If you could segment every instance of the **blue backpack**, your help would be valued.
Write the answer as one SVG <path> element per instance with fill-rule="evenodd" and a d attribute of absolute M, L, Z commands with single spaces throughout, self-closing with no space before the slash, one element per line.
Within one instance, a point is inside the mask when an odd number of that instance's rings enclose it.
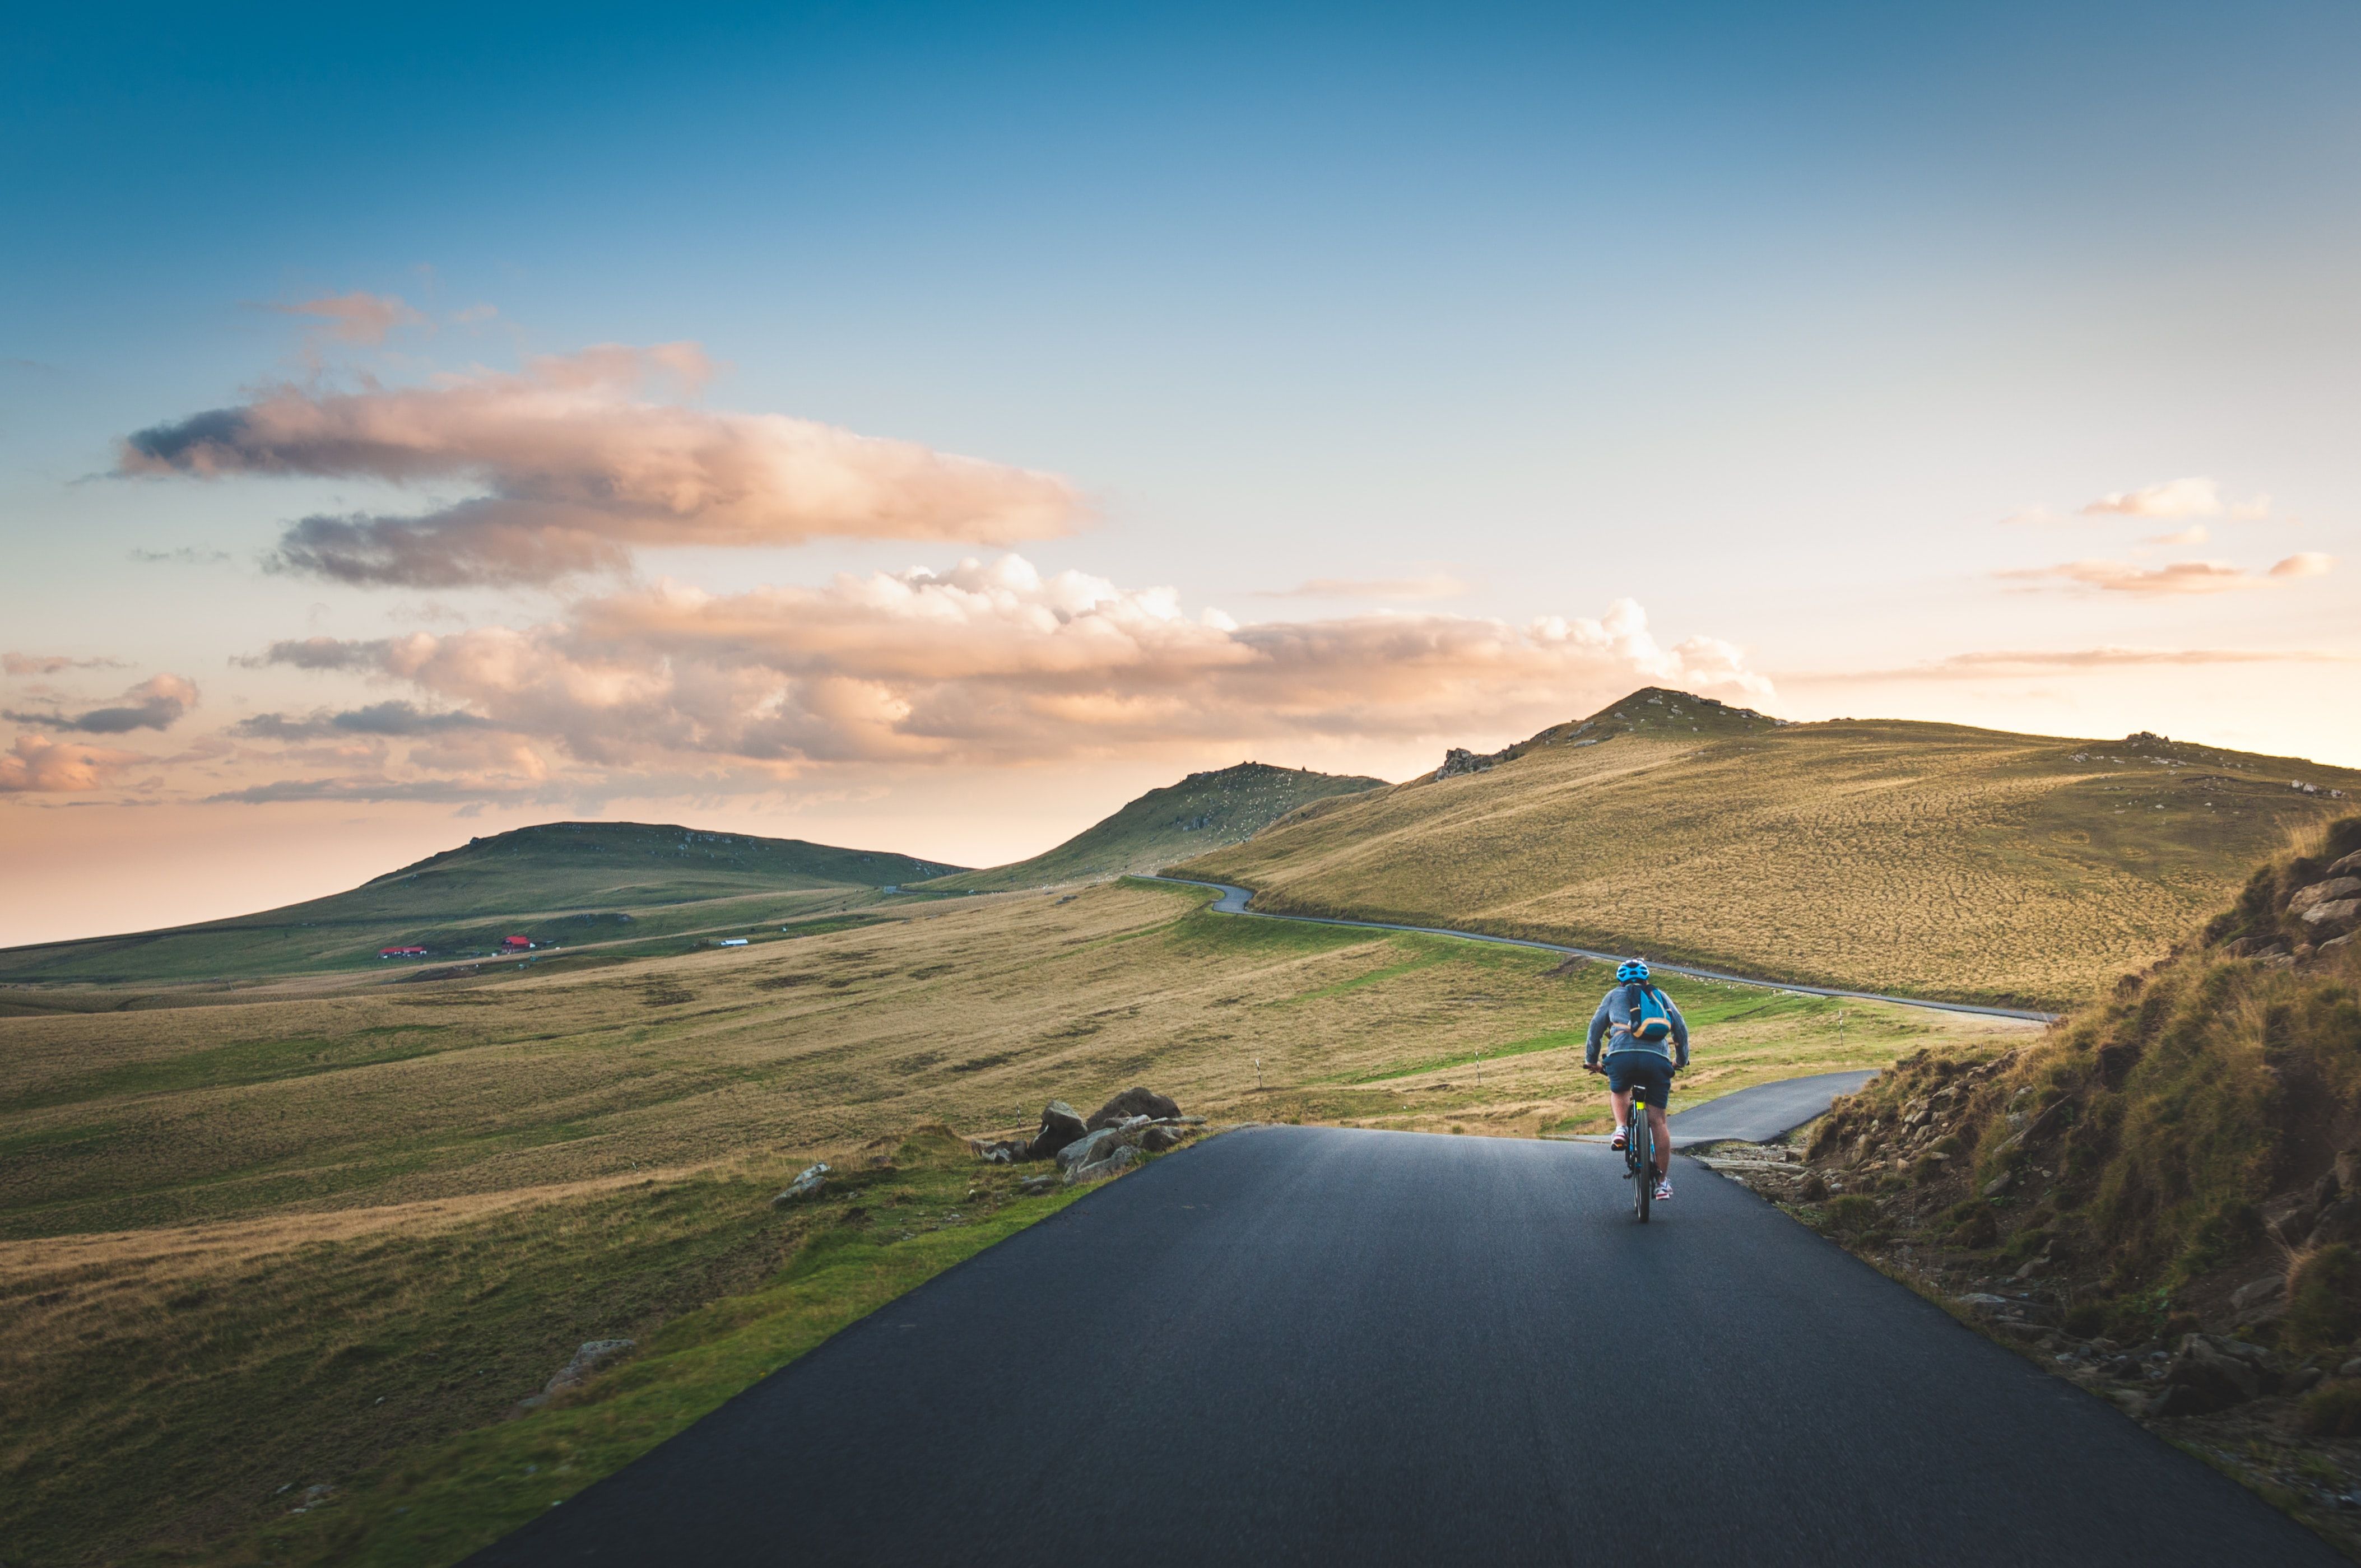
<path fill-rule="evenodd" d="M 1663 994 L 1651 984 L 1633 982 L 1625 988 L 1625 1001 L 1629 1033 L 1633 1039 L 1652 1043 L 1663 1042 L 1671 1035 L 1671 1014 Z"/>

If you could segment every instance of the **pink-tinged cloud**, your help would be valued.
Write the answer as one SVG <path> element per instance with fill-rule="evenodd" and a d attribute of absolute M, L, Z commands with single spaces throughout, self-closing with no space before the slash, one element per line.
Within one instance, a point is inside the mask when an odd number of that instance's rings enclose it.
<path fill-rule="evenodd" d="M 1016 556 L 952 569 L 840 576 L 825 588 L 783 587 L 720 597 L 669 585 L 583 602 L 565 621 L 525 630 L 501 627 L 359 642 L 278 644 L 267 659 L 313 668 L 366 669 L 481 722 L 467 742 L 490 746 L 493 735 L 551 744 L 580 768 L 679 773 L 710 765 L 749 765 L 775 778 L 828 762 L 1002 763 L 1184 748 L 1213 739 L 1453 736 L 1553 723 L 1652 682 L 1754 698 L 1770 690 L 1731 645 L 1704 637 L 1662 647 L 1637 604 L 1620 600 L 1598 620 L 1552 618 L 1524 625 L 1442 614 L 1387 614 L 1240 626 L 1214 611 L 1187 615 L 1169 588 L 1130 590 L 1077 572 L 1044 577 Z"/>
<path fill-rule="evenodd" d="M 2200 595 L 2267 586 L 2275 581 L 2323 575 L 2334 567 L 2334 558 L 2312 552 L 2288 557 L 2260 574 L 2218 561 L 2178 562 L 2157 567 L 2143 567 L 2131 563 L 2101 559 L 2086 559 L 2047 567 L 2005 571 L 1996 575 L 2004 579 L 2035 582 L 2055 579 L 2098 590 L 2153 597 Z"/>
<path fill-rule="evenodd" d="M 155 760 L 142 753 L 58 740 L 40 734 L 19 733 L 7 752 L 0 752 L 0 793 L 78 793 L 105 787 L 121 770 Z"/>
<path fill-rule="evenodd" d="M 609 346 L 531 362 L 521 375 L 485 372 L 442 378 L 423 387 L 329 393 L 282 386 L 252 404 L 208 411 L 136 433 L 122 444 L 118 471 L 126 475 L 293 475 L 473 484 L 489 493 L 421 516 L 308 516 L 287 530 L 275 560 L 284 569 L 353 583 L 428 587 L 534 583 L 625 566 L 634 545 L 788 545 L 820 536 L 1006 543 L 1067 533 L 1083 520 L 1080 497 L 1065 479 L 780 415 L 717 412 L 642 396 L 656 382 L 693 390 L 712 368 L 695 344 Z"/>
<path fill-rule="evenodd" d="M 2151 519 L 2174 519 L 2219 516 L 2224 510 L 2218 484 L 2208 477 L 2185 477 L 2132 491 L 2110 493 L 2086 504 L 2080 510 L 2084 516 L 2126 516 Z"/>
<path fill-rule="evenodd" d="M 114 705 L 96 707 L 73 716 L 61 711 L 42 712 L 8 710 L 0 716 L 20 723 L 37 723 L 59 729 L 95 733 L 124 733 L 141 729 L 162 730 L 170 727 L 199 702 L 198 687 L 185 677 L 164 673 L 128 688 Z"/>
<path fill-rule="evenodd" d="M 35 655 L 14 652 L 0 653 L 0 673 L 16 677 L 48 675 L 73 669 L 114 669 L 125 667 L 122 661 L 101 657 L 81 658 L 60 655 Z"/>
<path fill-rule="evenodd" d="M 398 327 L 423 323 L 426 318 L 397 297 L 356 291 L 343 295 L 320 297 L 296 304 L 272 307 L 285 313 L 322 320 L 327 323 L 326 334 L 337 340 L 362 345 L 379 345 Z"/>

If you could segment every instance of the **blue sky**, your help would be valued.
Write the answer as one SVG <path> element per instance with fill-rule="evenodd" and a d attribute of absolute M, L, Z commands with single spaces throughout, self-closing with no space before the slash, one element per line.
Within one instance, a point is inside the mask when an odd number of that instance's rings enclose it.
<path fill-rule="evenodd" d="M 30 658 L 112 662 L 15 676 L 11 710 L 67 713 L 167 674 L 203 694 L 171 729 L 106 742 L 115 761 L 0 801 L 1 832 L 74 844 L 70 927 L 107 925 L 119 903 L 83 851 L 143 811 L 160 844 L 252 836 L 335 844 L 271 884 L 274 894 L 446 841 L 469 804 L 497 822 L 629 809 L 977 861 L 1030 852 L 1173 771 L 1257 755 L 1400 775 L 1444 743 L 1498 744 L 1631 672 L 1590 666 L 1437 730 L 1434 700 L 1351 692 L 1316 715 L 1192 716 L 1164 740 L 1044 739 L 914 758 L 832 740 L 790 757 L 707 750 L 589 763 L 577 729 L 539 729 L 480 687 L 255 663 L 276 641 L 579 624 L 612 582 L 374 588 L 261 569 L 293 518 L 464 502 L 480 473 L 118 477 L 122 438 L 282 386 L 412 388 L 609 344 L 698 343 L 721 369 L 688 400 L 710 410 L 786 416 L 1063 477 L 1083 525 L 1016 546 L 1044 576 L 1070 570 L 1253 627 L 1438 616 L 1517 628 L 1638 600 L 1663 648 L 1700 637 L 1735 647 L 1762 707 L 1802 718 L 1877 710 L 2074 734 L 2143 729 L 2361 762 L 2354 582 L 2361 9 L 2340 4 L 2250 6 L 950 8 L 124 11 L 13 20 L 0 60 L 0 521 L 6 648 Z M 838 533 L 715 548 L 634 536 L 630 573 L 723 597 L 997 555 L 1002 545 Z M 339 760 L 260 746 L 253 718 L 394 698 L 502 726 L 539 757 L 534 778 L 389 749 Z M 410 313 L 379 342 L 339 339 L 288 308 L 363 293 Z M 266 807 L 203 803 L 237 784 L 340 787 Z"/>

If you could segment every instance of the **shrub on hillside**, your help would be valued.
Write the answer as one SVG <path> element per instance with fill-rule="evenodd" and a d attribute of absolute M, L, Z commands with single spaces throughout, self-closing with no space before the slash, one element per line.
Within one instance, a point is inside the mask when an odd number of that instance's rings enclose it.
<path fill-rule="evenodd" d="M 2300 1407 L 2299 1424 L 2306 1435 L 2335 1437 L 2361 1436 L 2361 1383 L 2335 1382 L 2307 1398 Z"/>
<path fill-rule="evenodd" d="M 2361 1330 L 2361 1257 L 2351 1246 L 2341 1244 L 2325 1246 L 2301 1258 L 2289 1277 L 2289 1307 L 2281 1330 L 2291 1349 L 2312 1350 L 2344 1344 Z"/>
<path fill-rule="evenodd" d="M 1873 1198 L 1860 1194 L 1848 1194 L 1836 1198 L 1828 1204 L 1826 1213 L 1828 1227 L 1842 1235 L 1858 1235 L 1875 1225 L 1881 1217 L 1878 1206 Z"/>

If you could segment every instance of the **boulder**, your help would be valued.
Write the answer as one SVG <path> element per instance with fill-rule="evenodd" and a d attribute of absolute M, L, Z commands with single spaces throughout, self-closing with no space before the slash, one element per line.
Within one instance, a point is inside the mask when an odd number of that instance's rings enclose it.
<path fill-rule="evenodd" d="M 2285 1295 L 2286 1282 L 2284 1275 L 2272 1275 L 2254 1280 L 2234 1291 L 2231 1297 L 2231 1305 L 2235 1312 L 2245 1315 L 2258 1311 L 2283 1299 Z"/>
<path fill-rule="evenodd" d="M 2351 1245 L 2361 1244 L 2361 1196 L 2347 1196 L 2338 1200 L 2323 1210 L 2306 1239 L 2312 1246 L 2323 1246 L 2338 1244 Z"/>
<path fill-rule="evenodd" d="M 518 1402 L 520 1410 L 536 1409 L 545 1404 L 559 1392 L 580 1384 L 601 1364 L 634 1347 L 635 1342 L 629 1339 L 606 1339 L 583 1343 L 566 1365 L 551 1376 L 540 1392 Z"/>
<path fill-rule="evenodd" d="M 1081 1114 L 1064 1101 L 1052 1101 L 1045 1106 L 1038 1133 L 1027 1147 L 1027 1157 L 1033 1159 L 1052 1158 L 1089 1130 Z"/>
<path fill-rule="evenodd" d="M 1061 1147 L 1055 1157 L 1060 1168 L 1070 1172 L 1083 1164 L 1104 1157 L 1112 1146 L 1121 1141 L 1123 1135 L 1115 1127 L 1104 1127 L 1088 1133 Z"/>
<path fill-rule="evenodd" d="M 1054 1190 L 1058 1179 L 1054 1177 L 1045 1173 L 1026 1178 L 1017 1183 L 1016 1191 L 1023 1196 L 1042 1196 Z"/>
<path fill-rule="evenodd" d="M 1168 1097 L 1143 1087 L 1134 1087 L 1122 1091 L 1111 1099 L 1088 1119 L 1085 1130 L 1094 1130 L 1137 1117 L 1154 1119 L 1176 1117 L 1180 1113 L 1178 1104 Z"/>
<path fill-rule="evenodd" d="M 2326 876 L 2331 879 L 2346 876 L 2361 877 L 2361 850 L 2345 856 L 2327 869 Z"/>
<path fill-rule="evenodd" d="M 1065 1179 L 1069 1185 L 1082 1185 L 1104 1179 L 1118 1174 L 1138 1163 L 1141 1158 L 1139 1152 L 1128 1144 L 1116 1144 L 1104 1157 L 1078 1165 L 1069 1170 Z"/>
<path fill-rule="evenodd" d="M 2247 1402 L 2269 1391 L 2276 1382 L 2268 1369 L 2267 1352 L 2214 1336 L 2192 1333 L 2185 1336 L 2166 1371 L 2167 1388 L 2150 1412 L 2160 1416 L 2212 1413 Z"/>
<path fill-rule="evenodd" d="M 805 1168 L 787 1188 L 774 1198 L 772 1206 L 778 1207 L 817 1194 L 824 1186 L 832 1168 L 824 1161 Z"/>
<path fill-rule="evenodd" d="M 2301 915 L 2320 905 L 2335 901 L 2346 901 L 2361 898 L 2361 875 L 2333 878 L 2301 888 L 2290 896 L 2287 906 L 2289 913 Z"/>
<path fill-rule="evenodd" d="M 2361 921 L 2361 898 L 2346 898 L 2340 900 L 2317 904 L 2302 911 L 2301 917 L 2307 924 L 2324 929 L 2334 928 Z"/>
<path fill-rule="evenodd" d="M 1189 1135 L 1183 1129 L 1169 1124 L 1158 1124 L 1146 1128 L 1141 1135 L 1140 1147 L 1148 1153 L 1161 1153 L 1177 1146 Z"/>

